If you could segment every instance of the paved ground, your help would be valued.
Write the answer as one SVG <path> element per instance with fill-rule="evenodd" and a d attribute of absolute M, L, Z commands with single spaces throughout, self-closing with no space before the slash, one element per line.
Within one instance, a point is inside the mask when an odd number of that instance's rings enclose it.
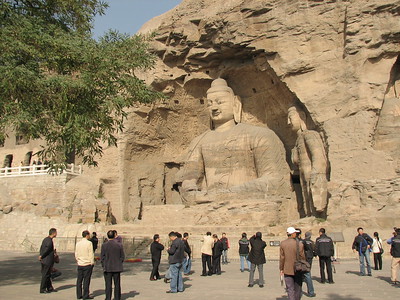
<path fill-rule="evenodd" d="M 125 263 L 126 272 L 122 274 L 122 299 L 183 299 L 187 300 L 196 299 L 238 299 L 242 300 L 251 299 L 269 299 L 280 300 L 287 299 L 283 288 L 280 284 L 278 270 L 278 261 L 268 261 L 264 268 L 266 283 L 264 288 L 260 288 L 256 285 L 252 288 L 247 288 L 248 272 L 241 273 L 239 269 L 239 261 L 233 261 L 229 264 L 222 266 L 223 272 L 222 276 L 200 277 L 201 262 L 198 258 L 193 264 L 194 274 L 184 277 L 185 292 L 176 294 L 166 294 L 165 291 L 170 287 L 161 280 L 154 282 L 149 281 L 151 264 L 148 260 L 141 263 Z M 61 262 L 57 267 L 63 272 L 62 276 L 54 281 L 54 287 L 60 291 L 56 293 L 46 294 L 39 294 L 40 268 L 36 254 L 19 253 L 2 251 L 0 261 L 0 299 L 5 300 L 13 299 L 24 300 L 49 299 L 53 300 L 76 299 L 75 289 L 76 269 L 72 253 L 60 253 Z M 390 263 L 387 258 L 384 262 L 384 269 L 380 271 L 374 271 L 372 277 L 358 277 L 358 261 L 354 259 L 335 264 L 336 270 L 334 277 L 335 284 L 319 284 L 317 276 L 313 276 L 317 297 L 313 299 L 337 300 L 400 299 L 400 286 L 390 286 Z M 104 284 L 101 268 L 97 264 L 92 278 L 91 289 L 94 299 L 104 299 Z M 318 262 L 313 267 L 313 274 L 318 276 Z M 161 267 L 162 275 L 166 269 L 167 264 L 163 263 Z M 302 299 L 308 299 L 305 295 Z"/>

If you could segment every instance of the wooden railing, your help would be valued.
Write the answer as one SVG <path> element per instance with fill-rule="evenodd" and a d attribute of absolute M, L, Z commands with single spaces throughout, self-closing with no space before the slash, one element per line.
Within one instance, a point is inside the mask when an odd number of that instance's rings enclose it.
<path fill-rule="evenodd" d="M 0 168 L 0 177 L 8 177 L 29 176 L 49 175 L 61 174 L 65 174 L 78 175 L 82 174 L 82 165 L 75 166 L 74 164 L 67 164 L 64 168 L 52 169 L 47 165 L 36 165 L 28 166 L 10 167 Z"/>

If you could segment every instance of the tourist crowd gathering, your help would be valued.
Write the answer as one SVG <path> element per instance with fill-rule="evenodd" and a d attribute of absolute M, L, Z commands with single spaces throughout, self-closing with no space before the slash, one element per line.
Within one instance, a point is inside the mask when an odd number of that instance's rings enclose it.
<path fill-rule="evenodd" d="M 334 284 L 333 272 L 334 244 L 324 228 L 320 228 L 319 235 L 314 242 L 311 238 L 311 232 L 305 232 L 304 239 L 300 228 L 288 227 L 286 231 L 287 239 L 280 243 L 280 253 L 279 266 L 281 281 L 285 283 L 289 300 L 299 300 L 302 295 L 302 285 L 305 284 L 308 298 L 316 296 L 311 275 L 311 267 L 314 257 L 318 257 L 320 270 L 320 284 Z M 170 241 L 168 248 L 160 243 L 160 236 L 155 234 L 150 247 L 152 267 L 149 281 L 156 281 L 161 279 L 159 269 L 162 253 L 165 249 L 168 254 L 169 267 L 163 280 L 170 286 L 166 293 L 173 293 L 184 292 L 183 275 L 191 275 L 192 250 L 188 242 L 189 233 L 170 232 L 168 236 Z M 106 300 L 111 300 L 114 284 L 114 300 L 121 300 L 121 274 L 125 257 L 122 239 L 115 230 L 108 230 L 105 242 L 101 245 L 100 260 L 104 275 Z M 75 257 L 77 264 L 77 272 L 76 293 L 77 299 L 91 299 L 95 298 L 90 294 L 90 284 L 92 273 L 95 263 L 95 252 L 98 246 L 98 241 L 96 233 L 85 230 L 82 234 L 82 239 L 75 246 Z M 258 232 L 248 238 L 247 233 L 243 233 L 239 242 L 240 271 L 244 273 L 246 265 L 249 272 L 248 288 L 252 288 L 255 284 L 255 271 L 258 270 L 258 287 L 264 288 L 263 264 L 267 263 L 264 250 L 267 245 L 262 238 L 262 233 Z M 221 264 L 227 264 L 230 242 L 225 233 L 219 238 L 217 234 L 207 232 L 202 241 L 201 253 L 202 269 L 201 276 L 221 275 Z M 360 276 L 372 276 L 372 269 L 370 253 L 373 253 L 374 270 L 382 270 L 382 259 L 383 249 L 382 240 L 376 232 L 371 236 L 364 232 L 363 228 L 359 227 L 352 246 L 353 251 L 358 253 L 360 265 Z M 52 279 L 62 273 L 54 268 L 54 264 L 60 261 L 52 240 L 57 236 L 56 228 L 50 228 L 48 237 L 44 238 L 40 248 L 40 258 L 42 279 L 40 285 L 40 293 L 52 293 L 57 291 L 52 284 Z M 390 246 L 391 262 L 391 280 L 393 285 L 399 285 L 398 274 L 400 267 L 400 228 L 394 228 L 393 236 L 386 241 Z"/>

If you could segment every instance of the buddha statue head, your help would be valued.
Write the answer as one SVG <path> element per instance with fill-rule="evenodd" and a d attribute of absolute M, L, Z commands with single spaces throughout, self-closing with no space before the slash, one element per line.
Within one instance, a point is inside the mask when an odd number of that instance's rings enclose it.
<path fill-rule="evenodd" d="M 226 81 L 222 78 L 218 78 L 211 83 L 211 87 L 207 91 L 207 98 L 211 124 L 211 129 L 214 129 L 219 126 L 231 122 L 234 124 L 240 123 L 241 119 L 242 106 L 241 102 L 240 97 L 235 95 L 232 89 L 228 86 Z"/>
<path fill-rule="evenodd" d="M 303 131 L 307 129 L 306 122 L 306 116 L 304 112 L 295 106 L 293 106 L 288 109 L 288 124 L 292 127 L 293 131 L 297 132 L 299 131 Z"/>

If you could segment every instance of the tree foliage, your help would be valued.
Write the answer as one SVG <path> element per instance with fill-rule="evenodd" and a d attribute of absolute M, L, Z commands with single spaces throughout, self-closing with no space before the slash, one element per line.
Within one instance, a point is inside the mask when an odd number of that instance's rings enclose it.
<path fill-rule="evenodd" d="M 135 76 L 135 70 L 145 70 L 151 68 L 155 60 L 148 50 L 148 37 L 137 35 L 131 37 L 111 31 L 97 41 L 90 37 L 91 23 L 95 14 L 103 13 L 107 5 L 97 0 L 5 0 L 0 5 L 0 139 L 5 137 L 6 130 L 10 128 L 30 139 L 42 139 L 46 142 L 40 155 L 55 162 L 65 161 L 67 153 L 73 153 L 83 158 L 83 162 L 92 165 L 96 165 L 95 157 L 102 154 L 102 143 L 116 145 L 116 133 L 123 129 L 123 122 L 126 117 L 126 110 L 136 102 L 149 102 L 161 95 L 148 88 L 142 80 Z"/>

